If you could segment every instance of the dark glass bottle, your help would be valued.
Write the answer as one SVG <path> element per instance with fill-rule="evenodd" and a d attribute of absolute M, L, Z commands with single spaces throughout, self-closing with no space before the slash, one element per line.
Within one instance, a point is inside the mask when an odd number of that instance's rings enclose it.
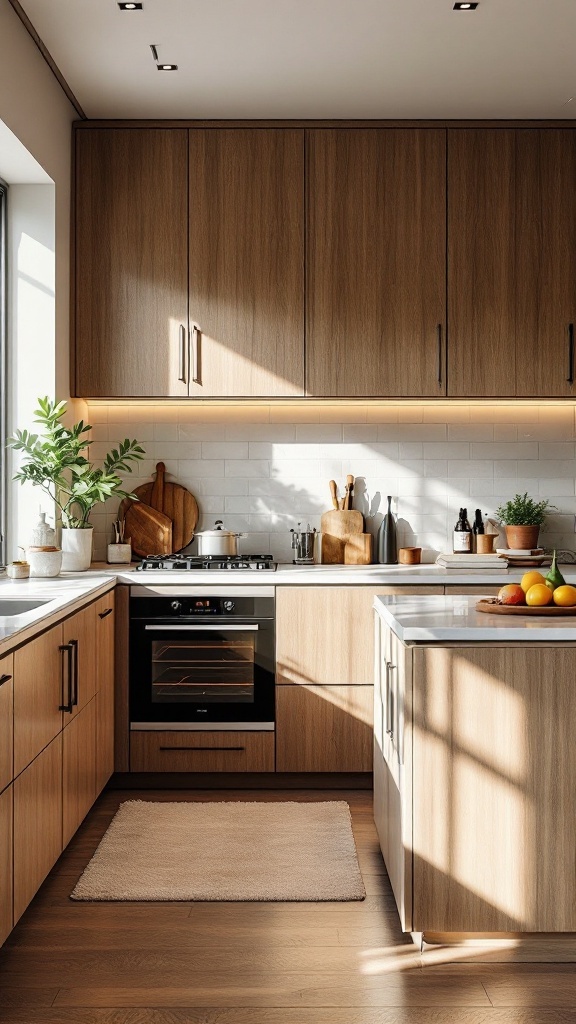
<path fill-rule="evenodd" d="M 377 541 L 377 561 L 381 564 L 397 564 L 397 541 L 396 524 L 394 516 L 391 510 L 392 497 L 388 495 L 387 499 L 388 505 L 388 509 L 379 527 Z"/>
<path fill-rule="evenodd" d="M 484 523 L 482 517 L 481 509 L 476 509 L 474 522 L 472 526 L 472 548 L 473 552 L 477 553 L 477 535 L 484 535 Z"/>
<path fill-rule="evenodd" d="M 467 518 L 467 508 L 461 508 L 459 512 L 459 516 L 454 529 L 453 538 L 453 549 L 454 553 L 472 553 L 472 531 Z"/>

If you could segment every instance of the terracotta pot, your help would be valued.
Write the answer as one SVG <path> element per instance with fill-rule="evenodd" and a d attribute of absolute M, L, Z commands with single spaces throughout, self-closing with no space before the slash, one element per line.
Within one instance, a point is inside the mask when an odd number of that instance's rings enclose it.
<path fill-rule="evenodd" d="M 539 526 L 506 525 L 505 529 L 507 545 L 509 549 L 531 549 L 538 547 L 538 539 L 540 528 Z"/>

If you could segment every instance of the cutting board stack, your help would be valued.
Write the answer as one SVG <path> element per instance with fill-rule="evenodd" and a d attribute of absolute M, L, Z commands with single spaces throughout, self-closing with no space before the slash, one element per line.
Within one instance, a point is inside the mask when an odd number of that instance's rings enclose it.
<path fill-rule="evenodd" d="M 132 492 L 140 500 L 124 499 L 119 510 L 119 519 L 125 522 L 125 541 L 131 543 L 133 552 L 140 557 L 156 554 L 168 554 L 179 552 L 192 541 L 198 520 L 199 512 L 196 499 L 186 488 L 179 484 L 165 481 L 165 463 L 159 462 L 156 467 L 156 476 L 155 480 L 139 486 Z"/>
<path fill-rule="evenodd" d="M 323 564 L 354 564 L 361 565 L 370 564 L 372 560 L 372 536 L 364 531 L 364 519 L 361 512 L 351 509 L 354 485 L 354 476 L 348 475 L 344 498 L 338 499 L 336 481 L 330 481 L 330 491 L 332 499 L 333 509 L 322 514 L 321 519 L 321 558 Z"/>

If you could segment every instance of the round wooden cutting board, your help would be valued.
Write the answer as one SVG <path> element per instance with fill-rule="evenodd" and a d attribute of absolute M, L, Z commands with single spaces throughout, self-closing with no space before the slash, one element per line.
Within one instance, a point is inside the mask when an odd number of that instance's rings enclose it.
<path fill-rule="evenodd" d="M 476 605 L 476 610 L 480 612 L 491 614 L 535 616 L 544 616 L 548 617 L 569 616 L 576 617 L 576 606 L 570 607 L 551 606 L 535 607 L 530 607 L 522 605 L 505 605 L 498 603 L 496 599 L 485 599 L 479 601 Z"/>
<path fill-rule="evenodd" d="M 141 502 L 162 513 L 172 521 L 172 553 L 178 553 L 192 541 L 199 516 L 199 509 L 195 498 L 186 488 L 179 484 L 165 481 L 165 466 L 163 462 L 159 462 L 156 467 L 156 479 L 152 481 L 134 488 L 133 492 Z M 119 509 L 118 518 L 122 520 L 130 506 L 134 504 L 130 499 L 123 499 Z M 152 554 L 157 552 L 146 552 Z"/>

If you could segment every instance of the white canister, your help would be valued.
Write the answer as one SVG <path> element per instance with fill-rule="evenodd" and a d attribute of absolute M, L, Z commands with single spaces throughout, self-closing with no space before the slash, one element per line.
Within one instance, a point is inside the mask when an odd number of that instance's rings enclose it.
<path fill-rule="evenodd" d="M 6 570 L 7 576 L 11 579 L 27 579 L 30 574 L 30 567 L 28 562 L 23 560 L 10 563 L 6 566 Z"/>
<path fill-rule="evenodd" d="M 39 577 L 52 578 L 59 575 L 62 565 L 62 553 L 61 549 L 54 546 L 32 546 L 27 549 L 28 560 L 30 567 L 30 577 Z"/>

